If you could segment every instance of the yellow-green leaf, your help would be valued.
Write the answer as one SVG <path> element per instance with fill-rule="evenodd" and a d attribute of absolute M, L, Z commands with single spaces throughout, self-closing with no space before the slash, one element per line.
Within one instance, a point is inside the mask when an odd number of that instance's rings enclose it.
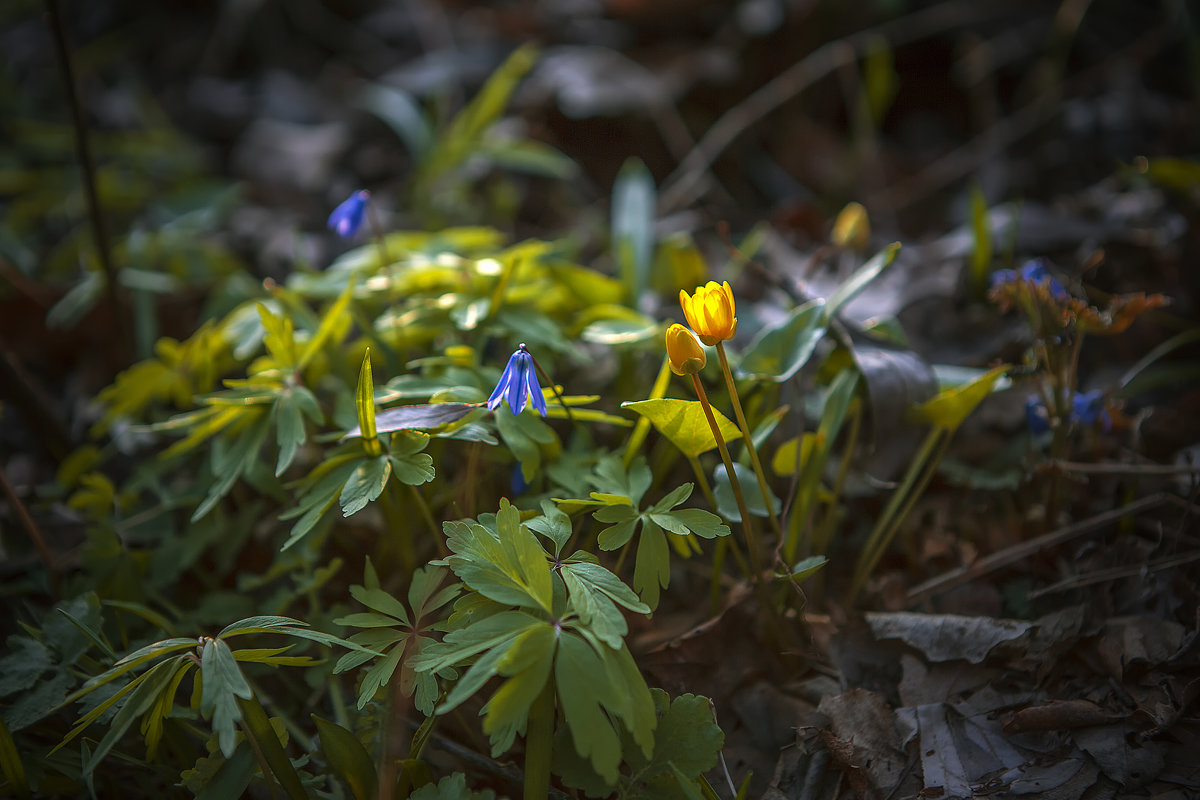
<path fill-rule="evenodd" d="M 645 417 L 686 456 L 693 457 L 716 447 L 716 441 L 701 404 L 697 401 L 664 398 L 651 400 L 624 402 L 622 406 Z M 726 443 L 740 438 L 741 434 L 737 426 L 716 409 L 712 409 L 714 418 Z"/>
<path fill-rule="evenodd" d="M 1001 365 L 981 375 L 970 383 L 943 391 L 923 404 L 913 409 L 912 416 L 921 421 L 951 431 L 956 430 L 970 413 L 975 409 L 992 390 L 997 381 L 1009 369 L 1009 365 Z"/>

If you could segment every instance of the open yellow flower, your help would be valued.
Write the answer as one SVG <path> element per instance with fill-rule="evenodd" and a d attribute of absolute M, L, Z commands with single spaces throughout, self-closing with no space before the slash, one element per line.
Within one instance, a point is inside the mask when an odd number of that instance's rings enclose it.
<path fill-rule="evenodd" d="M 683 325 L 676 323 L 670 326 L 666 333 L 666 346 L 670 368 L 676 375 L 695 374 L 702 370 L 706 364 L 706 355 L 704 350 L 691 332 Z"/>
<path fill-rule="evenodd" d="M 728 281 L 720 285 L 710 280 L 706 285 L 697 287 L 693 295 L 689 296 L 684 290 L 680 290 L 680 303 L 688 323 L 705 345 L 714 345 L 718 342 L 733 338 L 736 332 L 735 302 Z"/>

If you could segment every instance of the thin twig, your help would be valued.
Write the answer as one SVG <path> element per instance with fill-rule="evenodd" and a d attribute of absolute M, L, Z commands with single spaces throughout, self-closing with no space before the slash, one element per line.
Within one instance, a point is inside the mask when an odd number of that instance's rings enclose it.
<path fill-rule="evenodd" d="M 1048 594 L 1057 593 L 1094 584 L 1133 577 L 1137 577 L 1154 572 L 1172 568 L 1200 560 L 1200 551 L 1194 551 L 1187 554 L 1131 566 L 1110 568 L 1063 580 L 1049 586 L 1029 592 L 1028 598 L 1032 600 Z"/>
<path fill-rule="evenodd" d="M 1124 517 L 1151 509 L 1168 501 L 1175 496 L 1167 493 L 1156 493 L 1116 509 L 1111 510 L 1024 542 L 1016 544 L 978 560 L 971 564 L 951 570 L 914 587 L 907 594 L 908 605 L 912 606 L 925 598 L 948 590 L 967 582 L 991 573 L 1045 550 L 1062 544 L 1118 521 Z"/>
<path fill-rule="evenodd" d="M 823 45 L 761 87 L 720 117 L 668 178 L 660 195 L 659 210 L 661 215 L 676 210 L 695 199 L 696 184 L 719 155 L 752 125 L 817 81 L 865 53 L 870 46 L 881 37 L 885 37 L 893 48 L 974 22 L 1013 13 L 1017 10 L 1008 4 L 963 4 L 959 2 L 948 2 L 856 33 Z"/>

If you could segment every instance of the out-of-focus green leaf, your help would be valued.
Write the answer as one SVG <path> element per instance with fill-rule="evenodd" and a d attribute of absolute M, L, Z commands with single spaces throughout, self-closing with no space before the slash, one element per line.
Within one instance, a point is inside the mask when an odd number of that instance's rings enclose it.
<path fill-rule="evenodd" d="M 30 797 L 30 792 L 21 757 L 11 733 L 5 725 L 3 718 L 0 718 L 0 772 L 4 775 L 7 785 L 19 797 Z"/>
<path fill-rule="evenodd" d="M 317 727 L 321 750 L 327 762 L 333 770 L 347 785 L 357 800 L 371 800 L 374 796 L 377 779 L 373 761 L 357 737 L 351 732 L 333 722 L 321 718 L 314 714 L 310 715 Z"/>
<path fill-rule="evenodd" d="M 627 293 L 628 302 L 635 307 L 646 291 L 653 254 L 656 193 L 652 175 L 639 159 L 630 158 L 622 167 L 613 186 L 612 201 L 612 246 Z"/>
<path fill-rule="evenodd" d="M 824 317 L 826 322 L 834 318 L 842 308 L 862 291 L 893 262 L 901 247 L 898 242 L 889 245 L 866 262 L 839 286 L 827 300 Z"/>
<path fill-rule="evenodd" d="M 952 431 L 956 430 L 966 418 L 992 391 L 997 381 L 1009 369 L 1009 365 L 1000 365 L 988 371 L 968 384 L 941 392 L 933 398 L 913 410 L 913 417 L 930 425 Z"/>
<path fill-rule="evenodd" d="M 750 344 L 736 368 L 740 375 L 782 382 L 788 380 L 808 362 L 821 338 L 826 334 L 827 316 L 823 300 L 815 299 L 793 310 L 783 323 L 773 328 L 764 330 Z"/>
<path fill-rule="evenodd" d="M 245 699 L 239 695 L 238 706 L 247 736 L 254 741 L 275 778 L 291 800 L 308 800 L 308 795 L 305 790 L 296 769 L 287 755 L 278 733 L 259 702 L 253 695 Z"/>

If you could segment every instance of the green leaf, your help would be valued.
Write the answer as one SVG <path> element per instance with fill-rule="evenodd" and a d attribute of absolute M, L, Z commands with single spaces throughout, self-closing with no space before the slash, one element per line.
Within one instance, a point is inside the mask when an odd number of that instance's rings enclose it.
<path fill-rule="evenodd" d="M 598 545 L 601 550 L 608 551 L 617 549 L 625 545 L 632 537 L 641 518 L 635 510 L 629 506 L 623 505 L 615 505 L 602 508 L 593 514 L 593 518 L 601 522 L 609 522 L 618 523 L 600 531 L 598 535 Z"/>
<path fill-rule="evenodd" d="M 633 581 L 634 588 L 644 603 L 652 609 L 657 607 L 660 594 L 660 587 L 665 589 L 669 585 L 670 570 L 668 545 L 661 527 L 649 519 L 643 525 L 639 539 Z"/>
<path fill-rule="evenodd" d="M 608 700 L 617 700 L 618 690 L 612 683 L 614 677 L 594 649 L 578 636 L 566 633 L 560 639 L 555 666 L 555 677 L 561 709 L 572 738 L 576 752 L 588 760 L 599 775 L 610 785 L 617 783 L 621 752 L 620 738 L 605 712 Z"/>
<path fill-rule="evenodd" d="M 762 331 L 751 343 L 742 357 L 737 368 L 739 375 L 781 382 L 787 381 L 807 363 L 827 329 L 827 316 L 824 301 L 818 298 L 798 307 L 779 325 Z"/>
<path fill-rule="evenodd" d="M 612 648 L 620 647 L 622 639 L 628 631 L 626 622 L 616 603 L 638 613 L 648 614 L 651 610 L 649 606 L 641 602 L 635 593 L 611 572 L 598 564 L 567 561 L 561 565 L 559 571 L 568 592 L 569 599 L 576 611 L 582 624 L 587 625 L 596 637 Z"/>
<path fill-rule="evenodd" d="M 556 557 L 561 554 L 562 549 L 570 538 L 572 531 L 572 524 L 569 516 L 555 505 L 552 501 L 542 500 L 540 504 L 543 512 L 542 516 L 536 517 L 526 523 L 527 527 L 551 540 L 554 545 L 554 553 Z"/>
<path fill-rule="evenodd" d="M 360 435 L 368 441 L 374 441 L 378 437 L 376 426 L 373 377 L 370 356 L 370 348 L 367 347 L 360 369 L 356 393 L 356 410 Z"/>
<path fill-rule="evenodd" d="M 332 306 L 323 314 L 320 325 L 315 333 L 309 340 L 300 354 L 297 369 L 304 369 L 330 338 L 334 336 L 335 332 L 342 331 L 342 336 L 348 329 L 350 320 L 348 311 L 350 302 L 357 282 L 351 279 Z"/>
<path fill-rule="evenodd" d="M 546 621 L 523 631 L 515 637 L 511 646 L 506 649 L 496 668 L 499 675 L 510 676 L 497 690 L 485 706 L 483 730 L 491 738 L 494 750 L 507 750 L 518 731 L 524 730 L 528 718 L 530 706 L 545 687 L 553 664 L 557 638 L 555 626 Z"/>
<path fill-rule="evenodd" d="M 715 438 L 699 401 L 688 401 L 677 399 L 666 398 L 650 400 L 622 402 L 622 407 L 635 412 L 649 420 L 659 432 L 674 444 L 685 456 L 695 457 L 717 446 Z M 715 408 L 711 410 L 721 433 L 727 443 L 739 439 L 741 435 L 740 428 Z"/>
<path fill-rule="evenodd" d="M 170 686 L 177 669 L 186 657 L 181 655 L 157 664 L 127 685 L 124 690 L 130 690 L 127 698 L 111 722 L 108 730 L 83 768 L 84 774 L 91 774 L 103 758 L 107 755 L 137 718 L 150 709 L 153 704 L 158 701 L 159 694 Z M 82 728 L 78 725 L 63 742 L 69 740 Z M 124 691 L 113 697 L 125 694 Z"/>
<path fill-rule="evenodd" d="M 741 522 L 741 514 L 724 464 L 718 464 L 715 469 L 713 479 L 714 494 L 721 516 L 733 522 Z M 761 492 L 748 489 L 757 485 L 754 473 L 751 469 L 735 461 L 733 465 L 735 473 L 742 488 L 747 510 L 753 515 L 767 518 L 768 512 Z M 771 502 L 778 514 L 781 506 L 780 499 L 771 493 Z"/>
<path fill-rule="evenodd" d="M 227 758 L 231 757 L 236 746 L 235 725 L 242 717 L 236 698 L 249 699 L 253 694 L 227 644 L 220 639 L 209 638 L 205 642 L 201 657 L 202 692 L 200 702 L 200 712 L 211 719 L 223 754 Z"/>
<path fill-rule="evenodd" d="M 465 776 L 461 773 L 455 773 L 444 778 L 436 784 L 428 784 L 417 789 L 410 795 L 410 800 L 495 800 L 496 794 L 491 790 L 475 791 L 467 789 Z"/>
<path fill-rule="evenodd" d="M 977 293 L 982 295 L 987 285 L 987 279 L 993 259 L 993 250 L 992 233 L 988 215 L 987 200 L 979 183 L 977 181 L 972 184 L 969 195 L 971 226 L 974 242 L 969 264 L 971 283 Z"/>
<path fill-rule="evenodd" d="M 550 569 L 545 553 L 532 532 L 519 523 L 520 513 L 503 498 L 496 517 L 497 534 L 493 534 L 481 525 L 468 526 L 465 530 L 446 528 L 457 532 L 448 541 L 448 547 L 455 553 L 445 561 L 468 587 L 499 603 L 536 608 L 550 614 L 553 593 Z"/>
<path fill-rule="evenodd" d="M 317 727 L 321 749 L 326 761 L 335 773 L 350 789 L 356 800 L 370 800 L 374 795 L 377 779 L 373 761 L 356 736 L 351 732 L 333 722 L 320 718 L 314 714 L 310 715 Z"/>
<path fill-rule="evenodd" d="M 653 177 L 642 161 L 636 158 L 629 158 L 623 165 L 613 185 L 612 200 L 612 246 L 631 306 L 645 295 L 653 258 L 656 193 Z"/>
<path fill-rule="evenodd" d="M 715 765 L 724 741 L 724 735 L 714 721 L 708 698 L 689 694 L 679 695 L 667 707 L 667 693 L 659 689 L 653 689 L 655 704 L 660 714 L 654 734 L 655 745 L 652 760 L 639 770 L 640 779 L 647 779 L 673 767 L 689 779 L 695 779 Z"/>
<path fill-rule="evenodd" d="M 253 740 L 271 772 L 292 800 L 308 800 L 308 796 L 294 765 L 288 757 L 278 734 L 258 700 L 251 695 L 248 699 L 239 697 L 238 706 L 243 721 L 243 727 L 249 739 Z"/>
<path fill-rule="evenodd" d="M 414 571 L 408 593 L 408 600 L 413 613 L 413 619 L 418 621 L 426 615 L 440 608 L 455 598 L 462 589 L 458 584 L 451 585 L 438 591 L 438 587 L 448 574 L 441 567 L 427 566 Z"/>
<path fill-rule="evenodd" d="M 36 683 L 39 676 L 50 667 L 52 663 L 50 651 L 40 641 L 24 636 L 12 636 L 7 641 L 10 652 L 0 660 L 0 698 L 28 689 Z"/>
<path fill-rule="evenodd" d="M 779 577 L 786 577 L 793 582 L 797 584 L 808 578 L 827 565 L 830 561 L 827 557 L 819 555 L 815 555 L 806 558 L 795 564 L 787 574 Z"/>
<path fill-rule="evenodd" d="M 931 425 L 950 431 L 956 430 L 973 410 L 986 398 L 1002 375 L 1009 369 L 1009 365 L 1000 365 L 983 374 L 968 384 L 943 391 L 934 397 L 913 410 L 914 417 Z"/>
<path fill-rule="evenodd" d="M 361 510 L 369 503 L 377 499 L 382 493 L 391 474 L 393 461 L 386 455 L 376 457 L 362 460 L 346 482 L 339 496 L 339 501 L 344 517 L 348 517 Z"/>
<path fill-rule="evenodd" d="M 668 513 L 654 516 L 655 520 L 666 529 L 670 530 L 674 533 L 681 533 L 676 529 L 669 528 L 657 519 L 661 517 L 682 525 L 687 531 L 703 538 L 714 538 L 720 536 L 727 536 L 730 532 L 730 528 L 717 515 L 702 509 L 692 508 L 674 510 Z"/>
<path fill-rule="evenodd" d="M 198 759 L 192 769 L 184 771 L 181 775 L 183 785 L 195 793 L 197 800 L 224 800 L 235 797 L 242 797 L 258 769 L 257 761 L 249 744 L 244 741 L 239 745 L 232 758 L 226 760 L 222 754 L 210 751 L 212 755 Z"/>
<path fill-rule="evenodd" d="M 898 242 L 888 245 L 865 263 L 837 288 L 827 301 L 824 317 L 826 322 L 833 319 L 842 309 L 849 302 L 861 292 L 893 262 L 901 247 Z"/>
<path fill-rule="evenodd" d="M 298 393 L 299 389 L 285 389 L 279 393 L 273 408 L 276 424 L 276 435 L 279 451 L 275 472 L 276 476 L 282 475 L 290 465 L 299 446 L 306 442 L 307 437 Z"/>
<path fill-rule="evenodd" d="M 362 604 L 376 611 L 394 618 L 390 624 L 396 624 L 397 620 L 405 626 L 412 626 L 408 614 L 403 604 L 381 589 L 368 589 L 361 586 L 355 585 L 350 587 L 350 594 Z M 340 622 L 337 624 L 358 624 L 352 623 Z"/>
<path fill-rule="evenodd" d="M 7 784 L 10 789 L 14 790 L 17 796 L 22 798 L 30 796 L 29 788 L 20 754 L 13 738 L 5 724 L 3 718 L 0 718 L 0 771 L 4 776 Z"/>
<path fill-rule="evenodd" d="M 375 417 L 375 428 L 378 433 L 388 433 L 403 430 L 436 430 L 446 425 L 456 422 L 484 404 L 478 403 L 444 402 L 440 403 L 408 405 L 389 409 L 377 413 Z M 346 433 L 343 438 L 362 437 L 361 423 Z"/>

